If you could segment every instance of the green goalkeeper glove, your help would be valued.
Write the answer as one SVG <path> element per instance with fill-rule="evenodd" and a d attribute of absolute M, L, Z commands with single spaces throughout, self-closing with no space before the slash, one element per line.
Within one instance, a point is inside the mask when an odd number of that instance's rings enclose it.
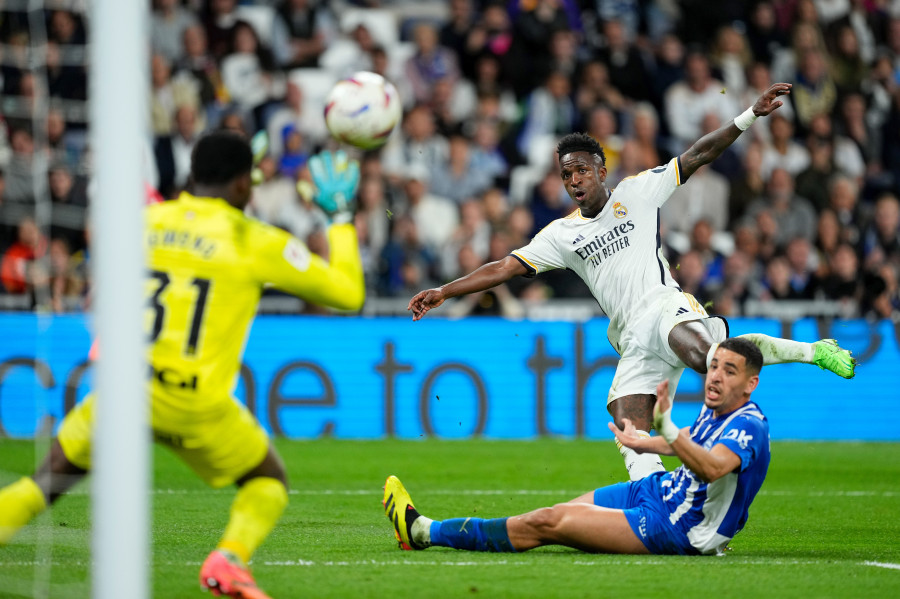
<path fill-rule="evenodd" d="M 260 130 L 251 138 L 250 143 L 251 149 L 253 156 L 253 167 L 251 173 L 251 178 L 253 185 L 258 185 L 262 183 L 264 178 L 262 170 L 258 166 L 268 152 L 269 142 L 268 135 L 264 130 Z"/>
<path fill-rule="evenodd" d="M 346 152 L 340 150 L 336 152 L 324 151 L 310 158 L 309 169 L 315 188 L 305 181 L 298 182 L 297 187 L 299 193 L 307 202 L 311 199 L 326 213 L 333 224 L 352 222 L 355 205 L 355 194 L 359 183 L 360 173 L 358 161 L 348 159 Z"/>

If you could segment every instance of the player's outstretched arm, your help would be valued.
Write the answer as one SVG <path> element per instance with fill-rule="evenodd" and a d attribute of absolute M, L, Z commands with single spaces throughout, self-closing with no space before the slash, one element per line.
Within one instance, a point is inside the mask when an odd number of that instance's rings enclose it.
<path fill-rule="evenodd" d="M 668 381 L 664 381 L 657 386 L 657 401 L 654 407 L 654 427 L 669 446 L 674 454 L 678 456 L 682 463 L 701 479 L 706 482 L 712 482 L 737 469 L 742 464 L 739 456 L 722 444 L 714 445 L 711 450 L 707 450 L 692 440 L 688 428 L 678 429 L 671 419 L 672 404 L 668 395 Z"/>
<path fill-rule="evenodd" d="M 608 423 L 608 427 L 622 445 L 634 450 L 639 454 L 646 453 L 674 456 L 675 452 L 667 442 L 660 436 L 648 437 L 642 436 L 637 434 L 637 429 L 629 418 L 623 418 L 624 430 L 620 430 L 613 422 Z"/>
<path fill-rule="evenodd" d="M 746 129 L 759 117 L 766 116 L 784 104 L 776 98 L 790 94 L 792 84 L 786 83 L 775 83 L 759 97 L 754 105 L 725 126 L 702 137 L 680 156 L 682 172 L 682 180 L 685 180 L 700 167 L 711 162 L 720 156 L 740 135 Z"/>
<path fill-rule="evenodd" d="M 494 287 L 518 275 L 525 275 L 528 271 L 520 262 L 510 255 L 500 260 L 483 265 L 471 273 L 441 287 L 425 290 L 415 295 L 410 301 L 407 309 L 413 313 L 413 322 L 421 319 L 428 311 L 441 305 L 446 299 L 489 289 Z"/>

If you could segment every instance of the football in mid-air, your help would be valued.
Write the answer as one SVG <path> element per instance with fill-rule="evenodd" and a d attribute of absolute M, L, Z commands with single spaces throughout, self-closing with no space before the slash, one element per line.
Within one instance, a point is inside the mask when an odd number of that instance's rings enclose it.
<path fill-rule="evenodd" d="M 402 106 L 396 87 L 378 74 L 362 71 L 337 82 L 327 97 L 325 108 L 325 121 L 330 132 L 338 140 L 362 149 L 373 149 L 383 145 L 402 115 Z"/>

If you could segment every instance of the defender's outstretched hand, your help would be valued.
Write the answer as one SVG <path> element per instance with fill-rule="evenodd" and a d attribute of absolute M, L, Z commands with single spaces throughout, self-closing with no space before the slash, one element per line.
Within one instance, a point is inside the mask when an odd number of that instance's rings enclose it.
<path fill-rule="evenodd" d="M 643 453 L 646 451 L 653 451 L 651 437 L 639 435 L 636 428 L 631 420 L 627 418 L 623 418 L 624 430 L 620 430 L 614 423 L 610 422 L 608 426 L 610 430 L 614 434 L 617 441 L 626 447 L 634 450 L 638 453 Z"/>
<path fill-rule="evenodd" d="M 671 444 L 678 438 L 679 430 L 671 419 L 672 403 L 669 398 L 669 384 L 667 379 L 657 385 L 657 399 L 653 409 L 654 427 L 667 443 Z"/>
<path fill-rule="evenodd" d="M 323 151 L 309 159 L 309 170 L 315 189 L 311 190 L 308 182 L 300 181 L 297 185 L 298 191 L 303 198 L 308 201 L 312 200 L 327 214 L 333 223 L 344 223 L 352 221 L 356 192 L 360 177 L 359 163 L 355 160 L 350 160 L 344 151 L 331 152 Z"/>
<path fill-rule="evenodd" d="M 775 99 L 778 97 L 789 94 L 793 84 L 787 83 L 775 83 L 759 97 L 752 109 L 754 114 L 759 117 L 766 116 L 778 108 L 783 105 L 783 101 Z"/>
<path fill-rule="evenodd" d="M 413 322 L 421 319 L 428 311 L 441 305 L 445 299 L 440 288 L 434 288 L 420 292 L 411 299 L 408 305 L 408 311 L 413 311 Z"/>

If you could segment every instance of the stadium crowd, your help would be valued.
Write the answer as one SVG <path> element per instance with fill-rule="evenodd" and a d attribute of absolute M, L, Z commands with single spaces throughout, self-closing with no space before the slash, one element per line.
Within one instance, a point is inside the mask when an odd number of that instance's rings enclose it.
<path fill-rule="evenodd" d="M 294 183 L 307 176 L 306 159 L 321 148 L 334 148 L 321 116 L 326 93 L 335 81 L 358 70 L 378 71 L 397 85 L 404 103 L 404 118 L 384 148 L 359 155 L 363 172 L 356 220 L 370 297 L 408 299 L 417 291 L 455 278 L 524 245 L 542 226 L 574 210 L 558 175 L 554 144 L 565 133 L 585 130 L 605 148 L 609 184 L 667 162 L 701 136 L 736 117 L 775 80 L 794 84 L 788 103 L 777 113 L 756 123 L 716 162 L 696 172 L 661 211 L 662 242 L 676 281 L 719 315 L 746 315 L 749 307 L 801 299 L 808 314 L 827 304 L 841 317 L 900 318 L 900 0 L 453 0 L 445 1 L 203 0 L 152 0 L 149 111 L 145 172 L 149 194 L 173 199 L 188 183 L 191 150 L 202 131 L 217 128 L 268 132 L 271 144 L 249 211 L 305 240 L 315 253 L 328 253 L 323 216 L 300 200 Z M 37 38 L 34 12 L 0 11 L 0 228 L 3 292 L 26 300 L 18 306 L 59 311 L 84 308 L 89 294 L 90 151 L 86 129 L 88 19 L 82 2 L 46 0 L 42 24 L 47 40 Z M 522 315 L 525 307 L 556 298 L 589 298 L 588 290 L 578 278 L 562 270 L 457 301 L 446 313 Z"/>

